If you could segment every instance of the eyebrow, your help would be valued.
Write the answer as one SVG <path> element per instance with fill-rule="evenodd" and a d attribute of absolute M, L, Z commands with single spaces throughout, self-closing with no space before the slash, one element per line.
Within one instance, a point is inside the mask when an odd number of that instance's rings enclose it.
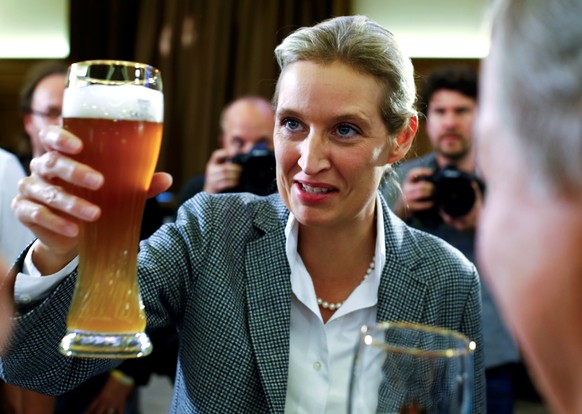
<path fill-rule="evenodd" d="M 350 121 L 355 122 L 362 122 L 368 125 L 372 125 L 369 117 L 367 116 L 361 115 L 361 112 L 347 112 L 349 113 L 340 114 L 332 117 L 335 122 L 346 122 Z M 302 118 L 302 114 L 294 109 L 286 108 L 281 109 L 276 111 L 276 117 L 278 118 L 286 116 L 291 116 L 295 117 Z"/>
<path fill-rule="evenodd" d="M 299 112 L 296 111 L 288 108 L 284 108 L 284 106 L 281 110 L 277 109 L 275 113 L 275 117 L 279 117 L 283 115 L 291 116 L 295 116 L 299 117 L 300 116 Z"/>

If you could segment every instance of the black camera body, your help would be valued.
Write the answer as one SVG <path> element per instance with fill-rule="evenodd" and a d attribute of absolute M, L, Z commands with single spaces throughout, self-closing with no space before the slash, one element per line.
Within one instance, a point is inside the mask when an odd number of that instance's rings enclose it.
<path fill-rule="evenodd" d="M 448 166 L 442 169 L 438 169 L 432 176 L 423 179 L 434 183 L 434 192 L 432 198 L 435 203 L 435 209 L 443 211 L 451 217 L 461 217 L 469 213 L 473 207 L 476 199 L 476 195 L 472 183 L 475 182 L 479 185 L 481 192 L 484 192 L 485 187 L 482 181 L 475 176 L 461 171 L 453 166 Z"/>
<path fill-rule="evenodd" d="M 248 153 L 244 153 L 238 154 L 226 160 L 243 166 L 238 187 L 232 189 L 228 189 L 228 192 L 248 192 L 260 195 L 267 195 L 273 193 L 276 189 L 276 180 L 275 157 L 273 151 L 262 147 L 255 147 Z"/>

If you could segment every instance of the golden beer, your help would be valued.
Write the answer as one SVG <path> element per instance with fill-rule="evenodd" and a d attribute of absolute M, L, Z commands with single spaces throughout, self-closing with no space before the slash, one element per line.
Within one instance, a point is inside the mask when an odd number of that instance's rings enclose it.
<path fill-rule="evenodd" d="M 103 173 L 105 178 L 103 187 L 96 191 L 85 190 L 78 187 L 73 189 L 73 193 L 99 206 L 103 213 L 96 222 L 80 224 L 80 258 L 79 271 L 81 275 L 76 288 L 80 293 L 76 294 L 69 313 L 67 325 L 70 329 L 103 332 L 142 332 L 145 328 L 145 317 L 139 300 L 136 276 L 138 243 L 147 189 L 156 164 L 161 142 L 162 124 L 142 121 L 96 119 L 64 118 L 64 127 L 82 139 L 84 144 L 83 151 L 75 158 Z"/>
<path fill-rule="evenodd" d="M 100 207 L 102 215 L 94 222 L 79 221 L 79 270 L 74 293 L 67 319 L 67 334 L 61 342 L 60 351 L 69 356 L 124 358 L 144 356 L 151 352 L 151 344 L 145 332 L 146 319 L 137 281 L 137 258 L 140 230 L 147 192 L 158 159 L 162 135 L 163 99 L 159 72 L 154 68 L 138 63 L 114 61 L 89 61 L 71 65 L 63 102 L 63 127 L 83 140 L 83 151 L 71 157 L 95 169 L 104 175 L 104 185 L 97 191 L 70 185 L 70 192 Z"/>

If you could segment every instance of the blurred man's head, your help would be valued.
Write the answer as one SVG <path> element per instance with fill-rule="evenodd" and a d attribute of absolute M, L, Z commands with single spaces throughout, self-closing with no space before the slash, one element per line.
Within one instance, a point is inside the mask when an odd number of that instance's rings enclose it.
<path fill-rule="evenodd" d="M 225 108 L 221 116 L 221 126 L 222 130 L 221 141 L 222 148 L 226 149 L 232 157 L 238 153 L 248 153 L 257 145 L 272 149 L 273 145 L 274 113 L 270 102 L 260 97 L 244 97 L 236 100 Z"/>
<path fill-rule="evenodd" d="M 423 93 L 423 100 L 427 123 L 427 132 L 432 146 L 439 156 L 453 162 L 462 159 L 472 151 L 472 134 L 473 124 L 476 116 L 477 104 L 478 82 L 476 73 L 472 69 L 461 67 L 449 67 L 432 73 L 427 80 Z"/>
<path fill-rule="evenodd" d="M 521 1 L 501 0 L 495 2 L 492 24 L 492 39 L 490 52 L 482 67 L 480 109 L 476 125 L 479 166 L 487 181 L 486 201 L 480 218 L 477 245 L 480 272 L 494 293 L 508 323 L 513 330 L 523 355 L 539 389 L 556 413 L 582 413 L 582 375 L 579 368 L 582 364 L 582 324 L 578 321 L 582 310 L 580 298 L 582 291 L 582 214 L 582 58 L 582 2 L 578 0 L 546 1 Z"/>
<path fill-rule="evenodd" d="M 67 67 L 64 63 L 58 62 L 43 62 L 37 66 L 33 67 L 27 76 L 20 94 L 20 110 L 23 117 L 24 125 L 26 131 L 31 141 L 32 151 L 34 156 L 38 156 L 46 151 L 40 142 L 39 131 L 46 126 L 54 124 L 60 124 L 62 120 L 61 116 L 63 96 L 64 92 Z"/>

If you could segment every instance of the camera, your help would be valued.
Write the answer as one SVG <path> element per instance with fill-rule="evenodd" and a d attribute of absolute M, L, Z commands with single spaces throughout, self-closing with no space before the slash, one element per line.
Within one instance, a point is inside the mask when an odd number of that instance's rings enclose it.
<path fill-rule="evenodd" d="M 435 209 L 443 211 L 451 217 L 462 217 L 471 211 L 476 199 L 476 195 L 472 183 L 476 181 L 482 193 L 485 188 L 483 182 L 475 176 L 459 170 L 453 166 L 449 166 L 438 170 L 431 176 L 424 179 L 434 184 L 434 192 L 432 197 L 435 203 Z"/>
<path fill-rule="evenodd" d="M 257 145 L 248 153 L 240 153 L 229 159 L 227 161 L 241 165 L 242 169 L 239 184 L 236 188 L 227 190 L 229 192 L 248 192 L 260 195 L 267 195 L 273 193 L 276 189 L 276 184 L 275 159 L 274 152 L 262 146 Z"/>

